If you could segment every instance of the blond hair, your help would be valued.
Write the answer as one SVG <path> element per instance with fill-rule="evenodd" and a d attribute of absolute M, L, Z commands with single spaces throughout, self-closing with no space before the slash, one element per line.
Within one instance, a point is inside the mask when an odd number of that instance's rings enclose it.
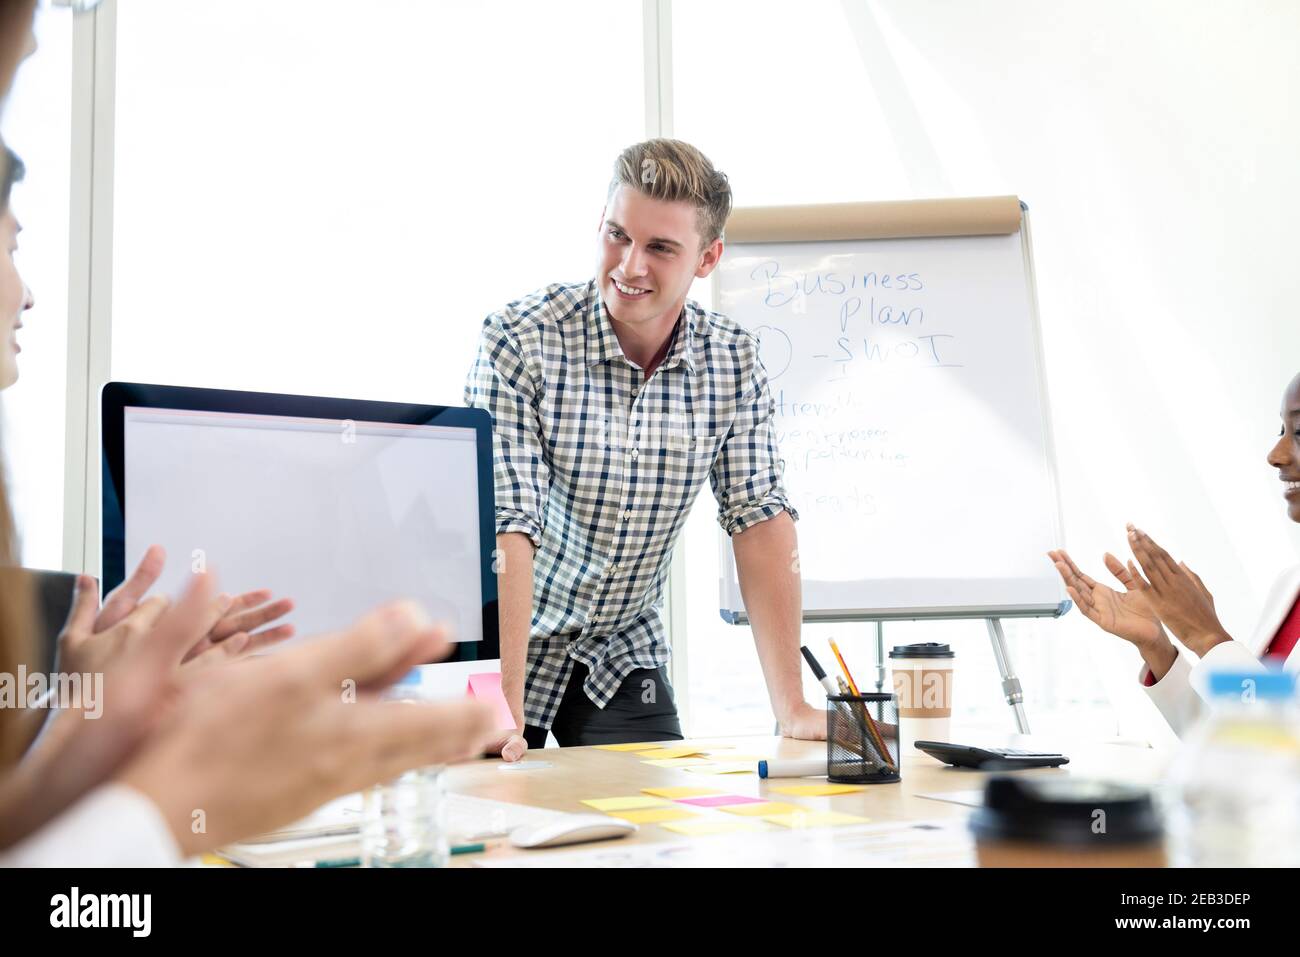
<path fill-rule="evenodd" d="M 619 155 L 614 165 L 614 175 L 607 193 L 611 196 L 621 184 L 650 197 L 670 202 L 686 201 L 697 209 L 697 226 L 702 238 L 702 246 L 707 246 L 721 237 L 732 206 L 732 195 L 727 176 L 715 168 L 706 156 L 689 143 L 675 139 L 657 138 L 631 145 Z"/>

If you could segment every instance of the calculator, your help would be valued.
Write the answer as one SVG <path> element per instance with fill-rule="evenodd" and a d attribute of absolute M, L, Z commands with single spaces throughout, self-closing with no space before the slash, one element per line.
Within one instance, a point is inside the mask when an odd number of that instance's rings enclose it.
<path fill-rule="evenodd" d="M 1043 767 L 1055 767 L 1069 763 L 1069 758 L 1059 753 L 1000 748 L 985 748 L 948 743 L 918 740 L 915 744 L 916 748 L 950 765 L 983 770 L 1012 770 Z"/>

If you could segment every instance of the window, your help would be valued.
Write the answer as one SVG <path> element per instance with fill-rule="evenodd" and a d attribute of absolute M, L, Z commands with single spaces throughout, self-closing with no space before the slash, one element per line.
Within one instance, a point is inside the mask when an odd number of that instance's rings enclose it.
<path fill-rule="evenodd" d="M 583 280 L 593 274 L 597 226 L 614 157 L 644 135 L 641 4 L 633 2 L 455 4 L 134 0 L 118 10 L 112 371 L 118 379 L 459 405 L 484 316 L 547 282 Z"/>

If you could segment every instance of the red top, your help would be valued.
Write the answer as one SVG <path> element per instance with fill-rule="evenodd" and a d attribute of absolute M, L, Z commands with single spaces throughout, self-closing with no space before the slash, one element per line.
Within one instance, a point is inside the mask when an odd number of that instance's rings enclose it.
<path fill-rule="evenodd" d="M 1279 628 L 1267 649 L 1264 656 L 1274 658 L 1280 662 L 1286 660 L 1300 640 L 1300 597 L 1298 597 L 1290 612 Z"/>
<path fill-rule="evenodd" d="M 1291 610 L 1278 629 L 1265 651 L 1262 657 L 1266 659 L 1274 659 L 1274 663 L 1280 664 L 1286 660 L 1300 641 L 1300 596 L 1298 596 Z M 1146 687 L 1152 687 L 1156 682 L 1153 673 L 1148 668 L 1143 682 Z"/>

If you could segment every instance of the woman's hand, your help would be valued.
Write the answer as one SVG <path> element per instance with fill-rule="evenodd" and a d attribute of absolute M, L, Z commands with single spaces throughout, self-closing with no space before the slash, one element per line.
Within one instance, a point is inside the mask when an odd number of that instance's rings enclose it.
<path fill-rule="evenodd" d="M 97 674 L 112 669 L 115 664 L 128 660 L 141 642 L 147 641 L 158 623 L 171 607 L 171 602 L 165 596 L 154 596 L 127 609 L 121 604 L 114 608 L 114 614 L 105 617 L 102 609 L 97 613 L 98 591 L 95 579 L 81 574 L 76 580 L 73 605 L 66 623 L 58 638 L 58 671 L 67 674 Z M 202 635 L 217 624 L 230 604 L 230 597 L 222 595 L 212 599 L 205 617 L 206 628 L 197 634 Z M 113 622 L 107 627 L 100 627 L 105 620 Z M 178 667 L 182 658 L 176 660 Z"/>
<path fill-rule="evenodd" d="M 181 658 L 209 631 L 219 616 L 211 582 L 203 575 L 195 576 L 175 605 L 157 597 L 141 603 L 105 632 L 92 634 L 98 595 L 95 581 L 87 576 L 79 577 L 77 598 L 65 632 L 74 656 L 84 668 L 76 685 L 69 683 L 49 703 L 57 709 L 41 736 L 10 772 L 0 776 L 0 847 L 8 846 L 62 812 L 80 797 L 109 778 L 152 735 L 181 684 L 181 677 L 235 669 L 180 669 Z M 203 661 L 220 652 L 216 649 L 194 660 Z"/>
<path fill-rule="evenodd" d="M 121 771 L 120 780 L 149 797 L 161 811 L 184 854 L 193 854 L 288 824 L 335 797 L 389 780 L 411 768 L 455 762 L 479 755 L 493 734 L 494 716 L 490 705 L 469 699 L 435 703 L 384 701 L 380 693 L 417 664 L 444 657 L 450 646 L 445 633 L 408 602 L 379 608 L 342 633 L 232 668 L 212 668 L 185 675 L 167 718 Z M 199 603 L 190 601 L 190 625 L 203 616 Z"/>
<path fill-rule="evenodd" d="M 1124 587 L 1125 591 L 1117 591 L 1096 581 L 1081 571 L 1065 549 L 1047 552 L 1066 585 L 1068 594 L 1084 615 L 1105 631 L 1130 642 L 1140 649 L 1170 643 L 1159 618 L 1142 592 L 1132 589 L 1130 574 L 1116 558 L 1108 553 L 1103 557 L 1106 567 Z"/>
<path fill-rule="evenodd" d="M 1065 583 L 1068 594 L 1085 615 L 1102 629 L 1135 645 L 1155 679 L 1161 680 L 1176 661 L 1178 653 L 1162 626 L 1160 619 L 1143 592 L 1136 587 L 1133 573 L 1108 552 L 1103 559 L 1108 570 L 1126 590 L 1119 592 L 1097 582 L 1080 570 L 1064 549 L 1048 552 Z"/>
<path fill-rule="evenodd" d="M 58 669 L 66 673 L 97 673 L 126 651 L 129 644 L 146 634 L 171 603 L 163 595 L 141 600 L 161 575 L 166 555 L 160 546 L 149 547 L 133 574 L 108 596 L 96 613 L 97 592 L 94 580 L 85 575 L 78 578 L 72 611 L 59 638 Z M 232 599 L 222 594 L 213 599 L 210 628 L 183 656 L 182 663 L 202 661 L 206 664 L 233 658 L 291 637 L 295 630 L 289 624 L 253 631 L 290 613 L 294 605 L 288 598 L 272 602 L 269 590 L 255 590 Z"/>
<path fill-rule="evenodd" d="M 271 600 L 272 593 L 268 590 L 255 590 L 236 597 L 227 606 L 222 616 L 199 643 L 186 654 L 183 664 L 202 658 L 217 660 L 252 652 L 292 637 L 294 633 L 294 625 L 284 624 L 258 631 L 262 626 L 282 618 L 294 608 L 291 599 Z"/>
<path fill-rule="evenodd" d="M 1232 640 L 1218 619 L 1212 596 L 1199 577 L 1184 564 L 1177 562 L 1149 536 L 1132 525 L 1128 525 L 1128 535 L 1131 548 L 1146 578 L 1129 562 L 1129 571 L 1136 591 L 1143 595 L 1163 622 L 1188 649 L 1199 656 L 1203 656 L 1217 644 Z"/>

